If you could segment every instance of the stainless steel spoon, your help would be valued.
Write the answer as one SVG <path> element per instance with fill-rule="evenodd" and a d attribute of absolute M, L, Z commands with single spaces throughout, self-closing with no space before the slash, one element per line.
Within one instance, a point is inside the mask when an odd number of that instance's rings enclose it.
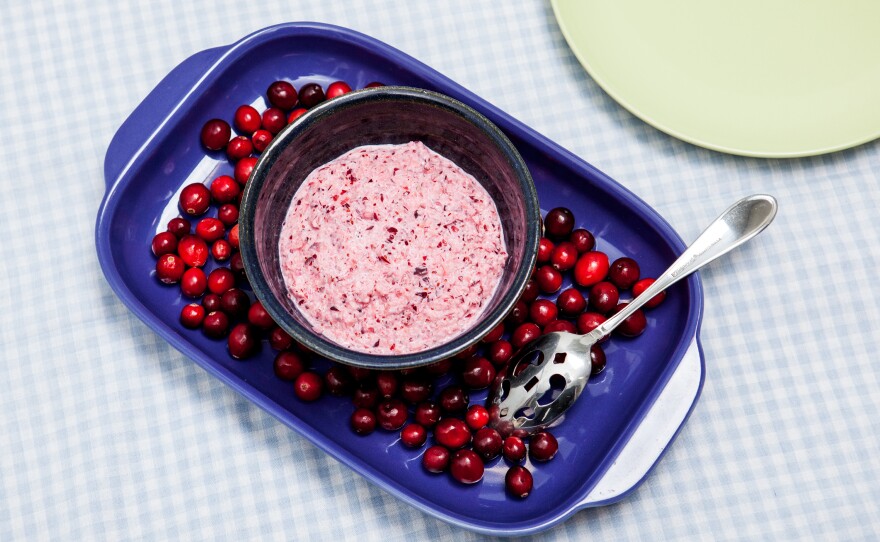
<path fill-rule="evenodd" d="M 583 391 L 591 374 L 590 348 L 649 300 L 679 280 L 756 236 L 770 224 L 777 212 L 777 201 L 770 195 L 752 195 L 738 201 L 722 213 L 653 284 L 624 308 L 588 334 L 581 335 L 564 332 L 549 333 L 524 346 L 511 360 L 506 371 L 502 371 L 495 380 L 489 399 L 490 425 L 506 436 L 514 432 L 534 433 L 550 426 L 567 411 Z M 552 389 L 556 397 L 544 404 L 540 403 Z M 528 364 L 516 374 L 518 365 Z"/>

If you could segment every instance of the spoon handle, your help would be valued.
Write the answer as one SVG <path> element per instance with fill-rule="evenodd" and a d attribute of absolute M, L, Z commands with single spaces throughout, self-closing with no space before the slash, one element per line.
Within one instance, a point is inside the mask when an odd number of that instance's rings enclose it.
<path fill-rule="evenodd" d="M 766 228 L 773 220 L 777 211 L 777 202 L 772 196 L 759 194 L 746 197 L 733 204 L 703 231 L 700 235 L 660 277 L 640 295 L 627 304 L 622 310 L 611 317 L 585 337 L 595 341 L 608 334 L 635 311 L 656 295 L 681 279 L 751 239 Z"/>

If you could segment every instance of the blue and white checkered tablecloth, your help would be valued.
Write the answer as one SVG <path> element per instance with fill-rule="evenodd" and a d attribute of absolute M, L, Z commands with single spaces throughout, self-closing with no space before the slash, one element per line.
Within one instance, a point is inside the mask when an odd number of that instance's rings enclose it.
<path fill-rule="evenodd" d="M 104 189 L 101 163 L 110 139 L 123 119 L 171 68 L 194 52 L 229 43 L 254 30 L 283 21 L 318 20 L 355 28 L 412 54 L 596 165 L 653 205 L 688 241 L 735 198 L 757 191 L 776 195 L 781 209 L 776 221 L 759 239 L 703 271 L 706 304 L 702 335 L 708 372 L 702 397 L 682 434 L 639 490 L 618 504 L 582 512 L 537 538 L 552 540 L 618 539 L 869 540 L 880 538 L 880 390 L 880 288 L 880 232 L 875 221 L 880 202 L 880 142 L 821 157 L 792 160 L 745 159 L 704 150 L 666 136 L 627 113 L 598 88 L 567 49 L 547 2 L 264 1 L 181 2 L 177 1 L 4 2 L 0 24 L 0 156 L 3 171 L 0 204 L 0 540 L 248 539 L 471 540 L 479 537 L 425 515 L 372 485 L 197 367 L 135 318 L 112 293 L 98 266 L 93 239 L 94 220 Z"/>

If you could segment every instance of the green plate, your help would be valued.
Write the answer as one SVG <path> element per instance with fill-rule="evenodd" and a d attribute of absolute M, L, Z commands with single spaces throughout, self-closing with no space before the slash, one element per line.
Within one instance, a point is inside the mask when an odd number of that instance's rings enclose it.
<path fill-rule="evenodd" d="M 620 104 L 646 122 L 679 139 L 722 152 L 757 157 L 795 157 L 821 154 L 852 147 L 880 137 L 880 0 L 742 0 L 721 2 L 717 0 L 550 0 L 561 30 L 578 59 L 597 83 Z"/>

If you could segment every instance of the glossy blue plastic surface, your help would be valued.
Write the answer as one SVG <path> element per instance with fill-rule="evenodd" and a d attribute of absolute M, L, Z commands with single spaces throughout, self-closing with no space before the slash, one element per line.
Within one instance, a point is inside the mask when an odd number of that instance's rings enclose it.
<path fill-rule="evenodd" d="M 608 369 L 590 382 L 583 396 L 554 431 L 560 443 L 559 455 L 548 464 L 530 465 L 535 481 L 533 496 L 520 502 L 505 495 L 503 479 L 508 465 L 497 459 L 489 463 L 483 481 L 471 487 L 461 486 L 446 475 L 430 475 L 421 468 L 421 450 L 414 451 L 395 444 L 398 435 L 379 431 L 367 437 L 356 436 L 348 426 L 350 399 L 325 397 L 318 408 L 295 399 L 291 385 L 276 378 L 271 367 L 274 353 L 265 343 L 259 357 L 241 363 L 228 356 L 225 343 L 181 327 L 177 317 L 184 303 L 177 286 L 163 286 L 155 279 L 150 240 L 177 212 L 178 191 L 189 182 L 206 182 L 233 169 L 221 154 L 206 156 L 199 143 L 199 131 L 207 118 L 227 118 L 242 103 L 261 103 L 266 88 L 275 79 L 288 79 L 298 87 L 309 80 L 325 84 L 341 78 L 357 89 L 372 81 L 426 88 L 452 96 L 474 107 L 503 129 L 522 154 L 533 175 L 543 210 L 563 205 L 573 209 L 579 225 L 595 232 L 599 248 L 614 258 L 627 254 L 640 262 L 644 276 L 657 276 L 684 248 L 683 242 L 656 212 L 606 175 L 420 62 L 367 36 L 342 28 L 313 23 L 289 23 L 259 31 L 230 46 L 208 50 L 192 56 L 172 71 L 126 120 L 111 143 L 105 162 L 106 194 L 97 219 L 96 242 L 99 258 L 108 282 L 123 302 L 144 322 L 206 370 L 358 472 L 405 501 L 446 521 L 480 532 L 503 535 L 525 534 L 545 529 L 571 516 L 610 466 L 675 369 L 698 331 L 702 311 L 702 290 L 696 274 L 671 288 L 666 303 L 648 313 L 649 329 L 635 340 L 613 339 L 606 347 Z M 485 399 L 485 392 L 472 397 L 472 402 Z"/>

